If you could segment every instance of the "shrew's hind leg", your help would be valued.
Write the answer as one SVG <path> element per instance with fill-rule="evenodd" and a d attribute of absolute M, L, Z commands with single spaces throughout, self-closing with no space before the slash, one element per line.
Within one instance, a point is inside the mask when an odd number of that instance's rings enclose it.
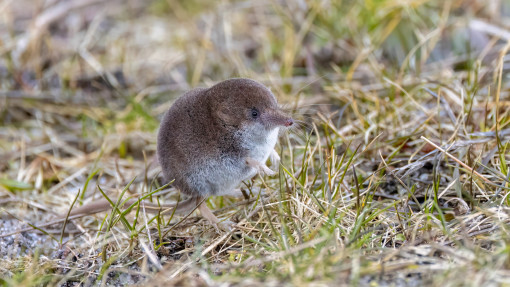
<path fill-rule="evenodd" d="M 232 228 L 233 223 L 230 221 L 226 221 L 220 222 L 220 221 L 212 212 L 207 206 L 205 201 L 203 201 L 198 208 L 202 216 L 213 224 L 213 225 L 218 232 L 222 232 L 219 230 L 221 229 L 225 231 L 230 231 Z"/>

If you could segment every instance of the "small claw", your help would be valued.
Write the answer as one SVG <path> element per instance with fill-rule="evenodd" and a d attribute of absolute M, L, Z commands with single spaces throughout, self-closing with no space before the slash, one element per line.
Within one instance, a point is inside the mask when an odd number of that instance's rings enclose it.
<path fill-rule="evenodd" d="M 258 173 L 261 174 L 265 174 L 271 176 L 275 175 L 277 173 L 270 169 L 265 165 L 253 159 L 249 158 L 247 158 L 246 161 L 247 164 L 252 167 L 256 169 L 257 169 Z"/>

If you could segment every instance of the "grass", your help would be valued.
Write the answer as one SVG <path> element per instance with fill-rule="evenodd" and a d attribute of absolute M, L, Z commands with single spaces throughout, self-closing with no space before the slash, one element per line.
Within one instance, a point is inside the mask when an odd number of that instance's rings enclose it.
<path fill-rule="evenodd" d="M 425 0 L 393 1 L 224 1 L 218 2 L 166 0 L 111 2 L 91 1 L 38 1 L 29 5 L 23 1 L 7 1 L 0 6 L 0 235 L 33 224 L 41 224 L 69 211 L 71 204 L 79 206 L 105 196 L 114 207 L 113 211 L 72 221 L 65 227 L 41 228 L 46 234 L 27 232 L 0 239 L 0 283 L 7 286 L 135 284 L 181 286 L 336 286 L 341 285 L 404 286 L 473 286 L 510 284 L 509 191 L 510 86 L 508 65 L 510 1 Z M 250 199 L 210 198 L 207 203 L 218 217 L 239 222 L 236 231 L 220 234 L 195 212 L 187 215 L 148 215 L 136 204 L 124 211 L 122 201 L 143 193 L 143 199 L 161 203 L 179 200 L 177 192 L 160 187 L 154 180 L 158 170 L 153 163 L 159 119 L 177 97 L 190 88 L 210 85 L 231 77 L 250 77 L 267 85 L 300 125 L 281 136 L 277 149 L 282 160 L 277 177 L 256 178 L 242 185 Z"/>

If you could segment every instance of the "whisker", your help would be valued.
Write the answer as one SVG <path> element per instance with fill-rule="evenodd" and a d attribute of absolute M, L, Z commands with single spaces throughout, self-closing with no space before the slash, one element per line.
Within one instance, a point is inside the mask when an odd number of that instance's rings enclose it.
<path fill-rule="evenodd" d="M 303 140 L 306 140 L 308 137 L 309 132 L 312 131 L 312 127 L 310 124 L 302 123 L 296 123 L 296 125 L 294 125 L 286 129 L 285 130 L 286 133 L 291 133 L 296 135 Z"/>

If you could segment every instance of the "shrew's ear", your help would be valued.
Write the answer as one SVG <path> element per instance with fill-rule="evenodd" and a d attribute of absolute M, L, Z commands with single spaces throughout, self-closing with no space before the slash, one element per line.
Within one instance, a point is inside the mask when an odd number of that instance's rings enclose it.
<path fill-rule="evenodd" d="M 222 122 L 227 125 L 233 125 L 238 124 L 238 122 L 233 115 L 233 111 L 232 111 L 225 107 L 220 107 L 216 112 L 216 113 L 218 117 L 221 121 Z"/>

